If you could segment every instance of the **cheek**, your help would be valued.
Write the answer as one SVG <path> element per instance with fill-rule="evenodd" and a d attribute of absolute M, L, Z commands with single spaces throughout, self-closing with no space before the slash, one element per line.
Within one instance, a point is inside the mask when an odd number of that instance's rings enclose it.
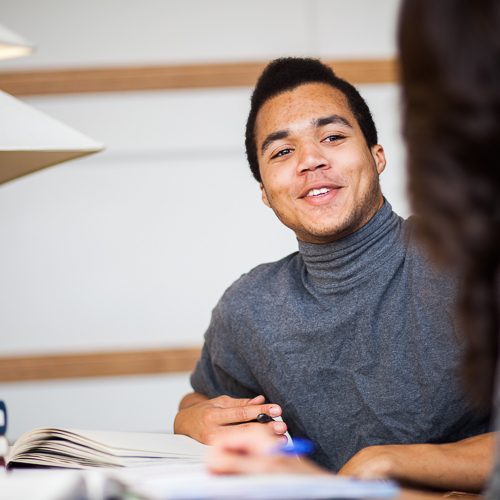
<path fill-rule="evenodd" d="M 286 169 L 275 169 L 272 173 L 268 173 L 263 180 L 267 190 L 268 194 L 273 198 L 284 192 L 289 190 L 292 185 L 292 180 L 287 173 Z"/>
<path fill-rule="evenodd" d="M 367 155 L 360 151 L 359 151 L 354 154 L 352 152 L 344 156 L 342 163 L 343 164 L 342 173 L 347 176 L 352 187 L 356 186 L 360 187 L 369 185 L 373 182 L 373 178 L 376 177 L 376 172 L 372 156 L 367 156 Z"/>
<path fill-rule="evenodd" d="M 369 168 L 365 168 L 362 172 L 357 181 L 358 186 L 357 190 L 360 197 L 364 196 L 373 191 L 376 185 L 378 185 L 378 176 L 374 167 L 370 166 Z"/>

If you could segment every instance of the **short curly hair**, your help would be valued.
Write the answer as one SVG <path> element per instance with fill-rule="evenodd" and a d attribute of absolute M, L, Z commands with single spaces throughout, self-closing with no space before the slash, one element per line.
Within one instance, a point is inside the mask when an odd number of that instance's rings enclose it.
<path fill-rule="evenodd" d="M 324 83 L 343 93 L 350 109 L 358 123 L 368 146 L 370 148 L 378 143 L 377 130 L 371 113 L 366 103 L 354 86 L 336 75 L 331 68 L 318 59 L 310 58 L 298 58 L 288 57 L 274 60 L 268 64 L 259 78 L 251 98 L 251 106 L 246 127 L 246 137 L 245 141 L 247 158 L 253 175 L 257 181 L 261 183 L 255 136 L 255 125 L 258 112 L 267 101 L 283 93 L 293 90 L 302 85 L 312 83 Z"/>

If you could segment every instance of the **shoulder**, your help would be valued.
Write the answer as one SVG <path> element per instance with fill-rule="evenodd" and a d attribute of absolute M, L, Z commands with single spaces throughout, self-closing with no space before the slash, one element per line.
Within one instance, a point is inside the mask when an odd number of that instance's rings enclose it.
<path fill-rule="evenodd" d="M 219 307 L 225 311 L 229 308 L 238 310 L 247 309 L 256 303 L 261 304 L 270 298 L 273 300 L 280 293 L 288 289 L 291 283 L 296 282 L 300 277 L 301 271 L 303 267 L 303 261 L 299 253 L 296 252 L 276 262 L 261 264 L 242 276 L 229 287 L 223 295 L 219 303 Z"/>

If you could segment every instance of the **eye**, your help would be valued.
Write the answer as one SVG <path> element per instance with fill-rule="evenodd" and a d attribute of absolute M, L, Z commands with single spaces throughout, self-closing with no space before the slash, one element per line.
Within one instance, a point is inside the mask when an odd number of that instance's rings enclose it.
<path fill-rule="evenodd" d="M 345 136 L 343 135 L 337 134 L 333 134 L 328 136 L 321 142 L 334 142 L 345 138 Z"/>
<path fill-rule="evenodd" d="M 293 151 L 293 150 L 289 148 L 285 148 L 279 151 L 274 155 L 270 158 L 273 159 L 278 158 L 286 155 Z"/>

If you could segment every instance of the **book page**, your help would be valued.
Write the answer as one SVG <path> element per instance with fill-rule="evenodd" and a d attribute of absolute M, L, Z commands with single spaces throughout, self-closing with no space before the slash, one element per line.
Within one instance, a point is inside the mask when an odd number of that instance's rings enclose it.
<path fill-rule="evenodd" d="M 138 451 L 153 452 L 174 455 L 182 455 L 203 457 L 207 455 L 210 447 L 186 436 L 173 434 L 142 433 L 86 430 L 64 430 L 91 440 L 113 449 L 118 455 L 123 456 L 122 451 Z"/>

